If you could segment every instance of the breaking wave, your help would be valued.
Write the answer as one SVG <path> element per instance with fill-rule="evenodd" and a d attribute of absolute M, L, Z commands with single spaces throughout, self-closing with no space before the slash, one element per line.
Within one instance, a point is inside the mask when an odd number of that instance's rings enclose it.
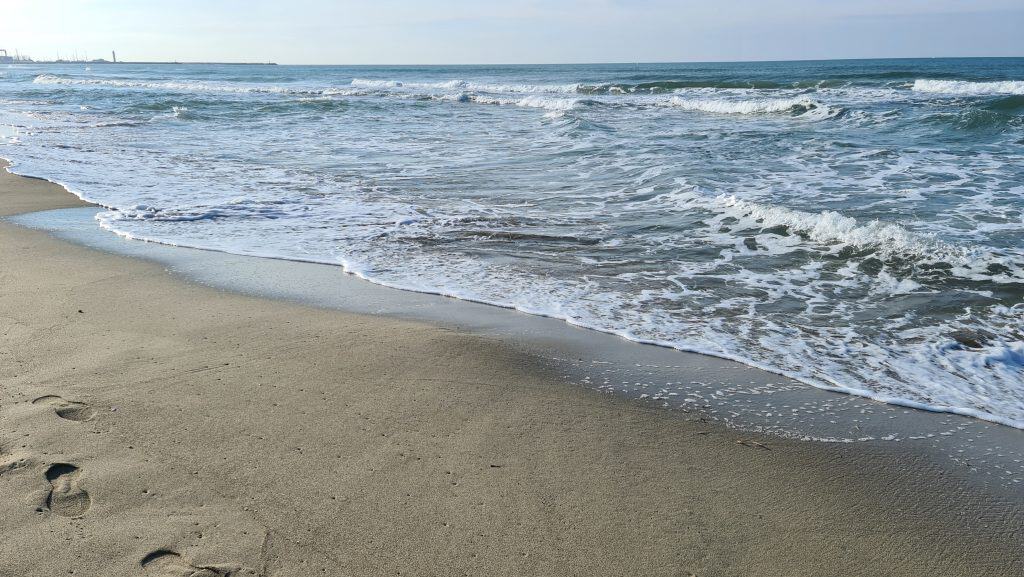
<path fill-rule="evenodd" d="M 944 80 L 916 79 L 911 89 L 918 92 L 933 93 L 940 93 L 964 96 L 1002 95 L 1024 95 L 1024 81 L 1013 80 L 1003 81 L 979 82 L 956 80 Z"/>
<path fill-rule="evenodd" d="M 722 114 L 763 114 L 788 112 L 798 115 L 809 113 L 825 116 L 834 116 L 840 113 L 840 109 L 835 109 L 807 97 L 781 98 L 762 98 L 738 100 L 713 98 L 686 98 L 674 95 L 668 102 L 669 106 L 686 110 Z"/>
<path fill-rule="evenodd" d="M 951 274 L 974 280 L 982 279 L 1005 283 L 1024 283 L 1024 262 L 1019 255 L 995 251 L 991 249 L 948 244 L 930 235 L 910 231 L 897 224 L 872 220 L 865 223 L 835 211 L 811 213 L 739 199 L 733 195 L 719 195 L 715 200 L 727 216 L 763 229 L 783 227 L 791 233 L 800 235 L 813 242 L 830 246 L 833 253 L 848 248 L 857 250 L 869 249 L 876 258 L 907 258 L 922 262 L 936 262 L 952 265 Z"/>
<path fill-rule="evenodd" d="M 571 110 L 587 102 L 580 99 L 551 97 L 539 95 L 532 95 L 520 98 L 512 97 L 496 97 L 463 93 L 444 99 L 488 105 L 511 105 L 529 108 L 538 108 L 558 112 Z"/>
<path fill-rule="evenodd" d="M 545 84 L 541 85 L 527 84 L 494 84 L 470 82 L 463 80 L 453 80 L 433 83 L 407 82 L 392 80 L 379 80 L 355 78 L 350 83 L 352 87 L 374 89 L 415 89 L 438 90 L 450 90 L 497 93 L 575 93 L 580 90 L 581 84 Z"/>
<path fill-rule="evenodd" d="M 238 93 L 252 93 L 303 94 L 311 91 L 297 90 L 279 86 L 255 85 L 240 85 L 226 82 L 182 81 L 141 81 L 101 78 L 82 78 L 42 74 L 35 77 L 32 83 L 48 85 L 91 86 L 161 90 L 181 92 L 215 92 Z"/>

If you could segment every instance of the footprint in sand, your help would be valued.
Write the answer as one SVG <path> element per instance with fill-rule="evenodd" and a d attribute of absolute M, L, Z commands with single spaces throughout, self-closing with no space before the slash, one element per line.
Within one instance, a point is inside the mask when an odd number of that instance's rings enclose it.
<path fill-rule="evenodd" d="M 32 460 L 25 454 L 18 453 L 16 454 L 0 456 L 0 475 L 28 467 L 32 464 Z"/>
<path fill-rule="evenodd" d="M 91 507 L 91 499 L 88 493 L 78 485 L 81 469 L 73 465 L 65 463 L 59 463 L 50 466 L 45 472 L 45 476 L 51 487 L 46 498 L 46 507 L 56 514 L 68 517 L 77 517 L 83 515 Z"/>
<path fill-rule="evenodd" d="M 59 396 L 53 395 L 48 395 L 37 398 L 31 402 L 34 404 L 39 404 L 53 407 L 54 411 L 60 418 L 73 421 L 80 422 L 88 421 L 95 417 L 96 411 L 87 404 L 79 402 L 71 401 L 66 400 Z"/>
<path fill-rule="evenodd" d="M 151 575 L 155 577 L 235 577 L 243 574 L 239 567 L 227 565 L 203 566 L 194 566 L 184 561 L 179 553 L 161 548 L 148 554 L 139 562 L 147 576 Z M 245 572 L 250 574 L 254 572 Z"/>

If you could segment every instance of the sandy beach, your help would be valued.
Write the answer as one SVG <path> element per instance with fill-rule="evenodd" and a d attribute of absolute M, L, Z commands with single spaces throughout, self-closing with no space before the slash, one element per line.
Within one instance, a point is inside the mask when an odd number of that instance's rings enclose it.
<path fill-rule="evenodd" d="M 880 443 L 831 444 L 760 437 L 608 396 L 566 382 L 521 351 L 485 338 L 423 324 L 315 308 L 224 292 L 180 280 L 157 265 L 84 248 L 8 223 L 0 227 L 0 576 L 72 576 L 535 575 L 797 576 L 854 575 L 1015 575 L 1024 573 L 1021 505 L 967 487 L 960 475 L 906 446 Z M 0 215 L 86 205 L 55 184 L 0 172 Z"/>

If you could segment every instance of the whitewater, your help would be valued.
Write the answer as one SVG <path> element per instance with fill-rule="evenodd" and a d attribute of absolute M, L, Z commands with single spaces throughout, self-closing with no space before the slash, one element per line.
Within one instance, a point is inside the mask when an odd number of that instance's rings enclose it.
<path fill-rule="evenodd" d="M 784 63 L 445 67 L 305 67 L 299 66 L 15 65 L 0 74 L 0 153 L 18 173 L 47 178 L 104 207 L 96 225 L 124 237 L 235 253 L 333 264 L 374 283 L 518 309 L 644 342 L 733 359 L 820 387 L 906 406 L 962 414 L 1024 429 L 1024 59 L 931 59 Z"/>

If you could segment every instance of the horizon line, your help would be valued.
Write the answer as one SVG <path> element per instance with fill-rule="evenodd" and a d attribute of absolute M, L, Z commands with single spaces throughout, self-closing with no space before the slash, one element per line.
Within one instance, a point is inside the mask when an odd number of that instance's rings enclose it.
<path fill-rule="evenodd" d="M 712 60 L 645 60 L 556 62 L 476 62 L 454 63 L 437 62 L 427 63 L 308 63 L 296 62 L 292 63 L 247 61 L 205 61 L 153 60 L 139 61 L 127 60 L 109 61 L 105 59 L 68 61 L 47 60 L 17 61 L 10 64 L 162 64 L 187 65 L 310 66 L 386 67 L 466 66 L 577 66 L 610 65 L 643 65 L 686 64 L 745 64 L 768 63 L 900 60 L 982 59 L 1005 59 L 1024 58 L 1024 54 L 1019 55 L 947 56 L 855 57 L 825 58 Z"/>

